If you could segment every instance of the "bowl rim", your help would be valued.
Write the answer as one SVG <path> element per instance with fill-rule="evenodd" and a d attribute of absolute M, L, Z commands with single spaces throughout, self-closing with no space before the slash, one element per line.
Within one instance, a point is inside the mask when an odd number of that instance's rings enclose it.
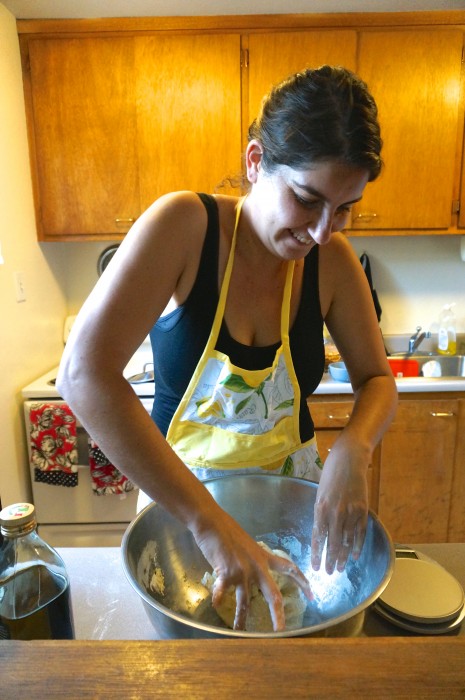
<path fill-rule="evenodd" d="M 365 610 L 377 600 L 388 585 L 393 573 L 395 561 L 395 548 L 391 537 L 378 515 L 369 509 L 367 522 L 371 519 L 377 527 L 385 540 L 388 550 L 388 565 L 382 579 L 374 591 L 360 603 L 349 611 L 318 624 L 279 632 L 253 632 L 220 627 L 214 625 L 203 623 L 176 612 L 165 606 L 148 594 L 138 581 L 132 576 L 128 553 L 128 544 L 132 530 L 150 509 L 163 507 L 154 501 L 142 509 L 126 528 L 121 544 L 122 568 L 130 584 L 142 599 L 149 607 L 154 608 L 174 621 L 191 628 L 214 636 L 256 639 L 263 638 L 267 639 L 310 636 L 325 629 L 336 626 L 356 616 Z M 206 487 L 221 480 L 242 477 L 264 479 L 285 479 L 303 483 L 314 488 L 318 487 L 317 483 L 303 478 L 272 474 L 249 474 L 242 475 L 238 474 L 214 477 L 201 481 Z"/>

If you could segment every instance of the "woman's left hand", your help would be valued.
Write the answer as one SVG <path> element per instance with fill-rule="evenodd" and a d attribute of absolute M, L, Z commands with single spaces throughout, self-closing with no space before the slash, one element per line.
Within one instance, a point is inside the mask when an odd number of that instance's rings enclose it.
<path fill-rule="evenodd" d="M 365 539 L 368 515 L 367 465 L 366 454 L 361 455 L 357 449 L 349 449 L 341 439 L 333 447 L 325 463 L 317 492 L 314 514 L 314 522 L 312 536 L 312 567 L 316 570 L 320 569 L 325 543 L 327 544 L 326 550 L 325 569 L 330 575 L 334 570 L 343 571 L 350 556 L 354 559 L 358 559 Z"/>

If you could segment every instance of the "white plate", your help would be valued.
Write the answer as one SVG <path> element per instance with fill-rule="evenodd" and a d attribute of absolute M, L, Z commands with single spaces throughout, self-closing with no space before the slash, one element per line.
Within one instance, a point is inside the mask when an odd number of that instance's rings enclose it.
<path fill-rule="evenodd" d="M 394 571 L 389 583 L 378 600 L 378 604 L 396 616 L 421 625 L 442 624 L 456 619 L 464 607 L 464 592 L 459 582 L 439 564 L 419 559 L 397 558 L 395 562 Z"/>

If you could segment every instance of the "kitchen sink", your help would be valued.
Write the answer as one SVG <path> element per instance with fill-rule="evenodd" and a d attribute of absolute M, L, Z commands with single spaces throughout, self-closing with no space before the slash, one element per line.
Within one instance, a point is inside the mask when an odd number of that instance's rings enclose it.
<path fill-rule="evenodd" d="M 437 354 L 433 354 L 427 353 L 423 354 L 415 353 L 411 354 L 405 353 L 394 353 L 389 357 L 403 359 L 411 359 L 417 361 L 419 366 L 420 375 L 425 376 L 458 377 L 465 377 L 465 355 L 454 355 L 448 356 Z M 431 362 L 438 363 L 428 367 L 423 371 L 422 369 L 425 364 Z"/>

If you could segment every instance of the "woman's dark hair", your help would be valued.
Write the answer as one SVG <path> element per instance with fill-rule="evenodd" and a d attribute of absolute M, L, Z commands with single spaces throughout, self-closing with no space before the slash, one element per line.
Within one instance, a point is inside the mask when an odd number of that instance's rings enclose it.
<path fill-rule="evenodd" d="M 376 104 L 365 83 L 348 69 L 325 65 L 317 69 L 307 69 L 291 76 L 274 87 L 263 100 L 260 113 L 249 128 L 249 140 L 257 139 L 263 147 L 262 165 L 266 171 L 271 172 L 279 165 L 286 165 L 296 169 L 307 169 L 314 163 L 334 160 L 368 170 L 370 182 L 379 175 L 382 166 L 381 151 L 382 144 Z"/>

